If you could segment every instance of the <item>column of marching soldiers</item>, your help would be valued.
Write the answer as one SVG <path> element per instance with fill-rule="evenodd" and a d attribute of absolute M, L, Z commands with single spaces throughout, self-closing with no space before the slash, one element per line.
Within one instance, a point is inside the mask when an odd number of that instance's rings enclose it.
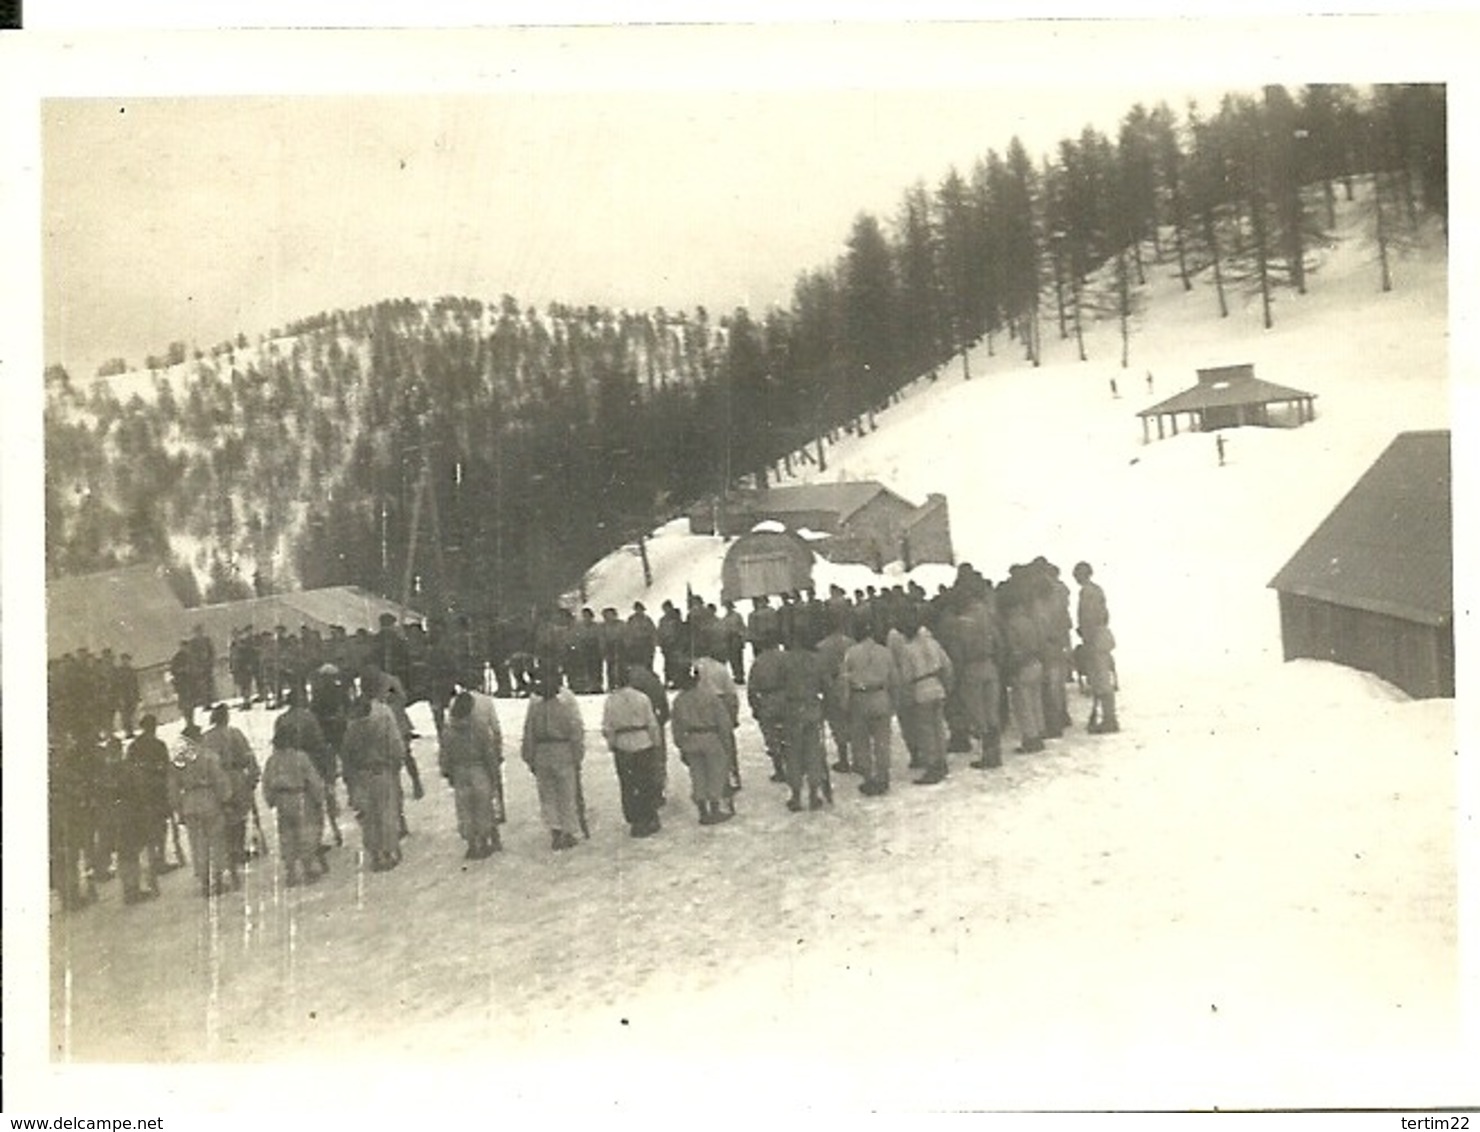
<path fill-rule="evenodd" d="M 1117 732 L 1116 677 L 1107 601 L 1087 562 L 1076 565 L 1077 618 L 1058 568 L 1039 556 L 995 585 L 966 563 L 932 598 L 918 585 L 795 593 L 754 599 L 747 619 L 727 600 L 722 612 L 691 593 L 685 613 L 666 600 L 656 623 L 638 601 L 624 621 L 615 608 L 532 611 L 527 618 L 430 618 L 425 627 L 383 614 L 379 632 L 254 632 L 250 625 L 234 632 L 227 665 L 242 711 L 259 702 L 278 713 L 264 765 L 215 693 L 215 650 L 201 629 L 181 644 L 169 669 L 184 724 L 173 751 L 163 743 L 154 714 L 134 722 L 140 692 L 129 659 L 81 652 L 53 661 L 49 675 L 51 885 L 69 911 L 95 901 L 98 883 L 120 877 L 126 904 L 158 896 L 158 876 L 190 862 L 202 896 L 238 888 L 248 860 L 268 852 L 257 793 L 276 814 L 282 878 L 287 885 L 312 883 L 328 871 L 331 850 L 342 845 L 338 781 L 360 826 L 365 868 L 381 872 L 399 865 L 406 826 L 404 774 L 414 801 L 425 796 L 406 707 L 424 699 L 437 725 L 439 769 L 452 789 L 466 859 L 482 859 L 502 849 L 504 747 L 494 698 L 529 699 L 519 751 L 533 775 L 552 850 L 570 849 L 589 836 L 581 775 L 587 741 L 577 696 L 604 693 L 601 735 L 613 758 L 627 831 L 639 839 L 660 832 L 671 744 L 686 767 L 700 825 L 728 822 L 742 785 L 736 739 L 743 693 L 791 813 L 833 805 L 833 773 L 858 775 L 860 795 L 876 797 L 890 792 L 896 725 L 917 786 L 942 783 L 952 754 L 973 754 L 972 769 L 999 769 L 1009 721 L 1018 734 L 1017 752 L 1032 755 L 1072 726 L 1066 689 L 1072 685 L 1091 698 L 1088 732 Z M 837 757 L 829 765 L 824 733 L 830 733 Z"/>

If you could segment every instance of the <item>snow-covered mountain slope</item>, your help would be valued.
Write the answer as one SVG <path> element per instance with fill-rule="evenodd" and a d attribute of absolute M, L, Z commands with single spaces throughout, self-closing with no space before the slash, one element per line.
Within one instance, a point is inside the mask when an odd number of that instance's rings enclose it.
<path fill-rule="evenodd" d="M 1306 296 L 1278 292 L 1274 329 L 1263 331 L 1258 295 L 1230 294 L 1231 316 L 1220 320 L 1209 281 L 1185 293 L 1170 264 L 1148 270 L 1147 313 L 1134 328 L 1129 369 L 1120 368 L 1119 325 L 1112 319 L 1086 331 L 1087 363 L 1045 314 L 1043 366 L 1026 366 L 1016 343 L 998 341 L 992 357 L 984 344 L 972 351 L 968 383 L 958 358 L 934 383 L 919 380 L 904 399 L 879 417 L 879 431 L 844 438 L 828 450 L 825 476 L 801 474 L 792 481 L 877 479 L 918 503 L 934 490 L 947 494 L 956 555 L 992 578 L 1040 553 L 1067 568 L 1082 558 L 1093 563 L 1120 615 L 1134 609 L 1151 630 L 1120 640 L 1121 662 L 1177 669 L 1218 659 L 1247 663 L 1279 656 L 1277 609 L 1266 583 L 1399 430 L 1448 426 L 1446 259 L 1434 248 L 1399 263 L 1397 289 L 1381 295 L 1372 247 L 1348 226 L 1324 255 Z M 1219 467 L 1212 435 L 1187 432 L 1145 444 L 1136 412 L 1195 383 L 1198 367 L 1253 362 L 1258 378 L 1315 393 L 1317 420 L 1302 428 L 1224 431 L 1227 466 Z M 725 541 L 685 532 L 674 522 L 649 544 L 656 572 L 647 605 L 683 597 L 687 586 L 715 601 Z M 588 604 L 625 607 L 643 591 L 637 558 L 629 549 L 596 566 L 588 583 Z M 836 580 L 851 590 L 863 576 L 823 565 L 819 585 Z M 926 565 L 916 575 L 932 594 L 943 571 Z M 1162 632 L 1190 622 L 1201 631 Z"/>
<path fill-rule="evenodd" d="M 211 908 L 175 873 L 158 903 L 125 909 L 110 888 L 97 908 L 52 919 L 53 1038 L 63 1058 L 314 1063 L 391 1057 L 400 1071 L 478 1065 L 468 1079 L 434 1076 L 439 1088 L 570 1101 L 569 1089 L 660 1105 L 682 1079 L 683 1102 L 711 1112 L 717 1097 L 839 1105 L 1015 1108 L 1446 1104 L 1472 1075 L 1475 971 L 1462 965 L 1457 814 L 1474 810 L 1458 793 L 1454 701 L 1413 702 L 1371 676 L 1315 662 L 1281 663 L 1271 575 L 1398 430 L 1448 425 L 1445 259 L 1435 250 L 1399 264 L 1397 290 L 1381 295 L 1369 250 L 1353 239 L 1331 251 L 1305 298 L 1282 294 L 1269 333 L 1251 304 L 1220 321 L 1207 286 L 1187 294 L 1159 267 L 1124 372 L 1114 324 L 1094 328 L 1087 364 L 1045 330 L 1045 365 L 1026 368 L 1008 343 L 974 353 L 970 383 L 954 367 L 879 417 L 880 430 L 831 449 L 828 475 L 880 478 L 912 499 L 946 492 L 958 554 L 992 577 L 1039 552 L 1066 566 L 1089 559 L 1108 593 L 1119 643 L 1122 733 L 1089 737 L 1079 725 L 1041 756 L 1008 755 L 1000 772 L 972 772 L 957 755 L 945 785 L 912 788 L 896 742 L 896 790 L 869 800 L 840 776 L 837 806 L 816 814 L 788 814 L 748 714 L 739 733 L 745 781 L 734 823 L 697 827 L 676 758 L 660 837 L 626 839 L 611 762 L 599 748 L 600 699 L 585 697 L 592 840 L 571 853 L 550 853 L 528 773 L 512 758 L 504 854 L 463 867 L 450 794 L 435 780 L 433 740 L 415 743 L 431 794 L 410 807 L 405 865 L 389 875 L 356 873 L 353 829 L 324 884 L 287 891 L 266 858 L 241 892 Z M 1301 429 L 1232 431 L 1223 468 L 1206 433 L 1143 444 L 1135 410 L 1193 383 L 1197 366 L 1252 361 L 1260 377 L 1317 393 L 1317 420 Z M 649 542 L 656 582 L 644 589 L 635 555 L 617 555 L 592 570 L 587 599 L 594 606 L 717 594 L 722 542 L 665 527 Z M 241 718 L 262 754 L 272 721 L 260 708 Z M 524 703 L 498 702 L 506 738 L 519 735 Z M 418 1094 L 401 1077 L 350 1102 Z"/>

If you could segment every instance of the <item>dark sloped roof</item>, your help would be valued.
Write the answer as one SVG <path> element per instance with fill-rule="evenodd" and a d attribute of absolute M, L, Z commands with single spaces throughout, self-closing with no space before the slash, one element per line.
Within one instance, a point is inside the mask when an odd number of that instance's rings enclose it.
<path fill-rule="evenodd" d="M 784 486 L 757 493 L 752 505 L 758 512 L 780 514 L 811 511 L 836 511 L 840 522 L 844 521 L 879 495 L 885 493 L 901 498 L 877 481 L 846 482 Z"/>
<path fill-rule="evenodd" d="M 1243 405 L 1256 405 L 1314 398 L 1314 394 L 1249 376 L 1241 376 L 1212 382 L 1202 382 L 1138 413 L 1141 418 L 1173 413 L 1199 411 Z"/>
<path fill-rule="evenodd" d="M 1453 574 L 1450 432 L 1428 431 L 1400 433 L 1270 583 L 1273 589 L 1365 610 L 1438 625 L 1453 615 Z"/>
<path fill-rule="evenodd" d="M 131 654 L 136 668 L 146 668 L 168 661 L 186 630 L 187 612 L 168 584 L 162 567 L 143 565 L 99 573 L 50 579 L 46 586 L 48 657 L 56 657 L 85 647 L 95 653 L 109 647 L 116 655 Z"/>

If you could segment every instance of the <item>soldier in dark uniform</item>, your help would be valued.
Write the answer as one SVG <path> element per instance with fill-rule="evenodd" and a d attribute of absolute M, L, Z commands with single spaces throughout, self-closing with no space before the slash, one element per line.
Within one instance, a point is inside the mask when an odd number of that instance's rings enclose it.
<path fill-rule="evenodd" d="M 832 618 L 831 631 L 819 643 L 816 650 L 823 669 L 825 680 L 824 717 L 832 734 L 838 757 L 832 769 L 841 773 L 849 773 L 855 769 L 850 765 L 849 750 L 849 731 L 844 697 L 839 686 L 839 678 L 844 656 L 855 641 L 844 632 L 848 612 L 844 608 L 823 611 Z"/>
<path fill-rule="evenodd" d="M 75 735 L 63 733 L 55 735 L 49 746 L 48 788 L 49 838 L 52 889 L 58 893 L 64 910 L 75 911 L 95 901 L 96 891 L 90 874 L 84 876 L 82 863 L 85 851 L 93 839 L 93 796 L 88 752 Z"/>
<path fill-rule="evenodd" d="M 484 652 L 494 680 L 494 695 L 500 698 L 510 698 L 515 694 L 510 665 L 512 651 L 512 633 L 504 617 L 495 610 L 488 613 L 483 628 Z"/>
<path fill-rule="evenodd" d="M 534 627 L 532 653 L 540 669 L 547 672 L 563 672 L 567 659 L 566 655 L 568 639 L 568 633 L 565 626 L 569 615 L 567 611 L 551 608 L 540 615 Z"/>
<path fill-rule="evenodd" d="M 279 697 L 277 706 L 282 707 L 290 696 L 296 695 L 301 699 L 305 676 L 304 668 L 305 658 L 304 627 L 300 626 L 298 634 L 286 633 L 282 641 L 279 660 L 283 690 Z"/>
<path fill-rule="evenodd" d="M 584 607 L 571 628 L 568 653 L 571 690 L 581 694 L 601 692 L 602 644 L 594 613 L 589 607 Z"/>
<path fill-rule="evenodd" d="M 526 616 L 509 618 L 502 623 L 507 636 L 509 674 L 513 695 L 526 699 L 534 694 L 534 681 L 537 652 L 536 646 L 537 628 L 532 609 Z"/>
<path fill-rule="evenodd" d="M 112 768 L 111 780 L 113 811 L 111 823 L 125 903 L 132 904 L 159 896 L 159 888 L 154 868 L 153 844 L 164 827 L 164 818 L 156 792 L 156 769 L 135 756 L 139 746 L 137 740 Z"/>
<path fill-rule="evenodd" d="M 156 734 L 157 720 L 153 714 L 147 714 L 140 720 L 140 733 L 127 750 L 126 760 L 137 790 L 137 804 L 147 835 L 146 843 L 151 873 L 156 876 L 179 867 L 180 863 L 167 864 L 165 860 L 165 846 L 172 809 L 169 792 L 170 759 L 168 749 Z"/>
<path fill-rule="evenodd" d="M 779 619 L 776 610 L 771 607 L 766 596 L 761 595 L 752 599 L 752 609 L 747 625 L 747 638 L 751 647 L 751 658 L 752 663 L 769 644 L 779 644 L 781 640 Z"/>
<path fill-rule="evenodd" d="M 748 703 L 761 731 L 766 750 L 773 766 L 772 782 L 787 782 L 785 730 L 786 708 L 785 660 L 777 637 L 752 637 L 752 646 L 756 650 L 746 688 Z"/>
<path fill-rule="evenodd" d="M 723 646 L 717 630 L 718 620 L 714 612 L 699 595 L 692 593 L 688 596 L 685 632 L 681 637 L 684 660 L 691 665 L 699 658 L 715 656 L 716 651 L 723 660 Z"/>
<path fill-rule="evenodd" d="M 118 688 L 117 666 L 111 648 L 104 647 L 99 658 L 96 675 L 96 688 L 99 716 L 99 731 L 110 734 L 114 733 L 118 712 L 117 692 Z"/>
<path fill-rule="evenodd" d="M 464 689 L 481 693 L 485 691 L 485 653 L 481 636 L 476 632 L 469 614 L 458 614 L 454 624 L 451 637 L 451 650 L 454 681 Z"/>
<path fill-rule="evenodd" d="M 169 662 L 168 671 L 175 695 L 180 716 L 188 723 L 194 722 L 194 713 L 196 692 L 192 682 L 192 670 L 190 648 L 188 639 L 182 639 L 177 649 Z"/>
<path fill-rule="evenodd" d="M 969 628 L 964 622 L 964 596 L 958 588 L 944 595 L 935 613 L 932 631 L 950 659 L 955 670 L 959 673 L 964 662 L 964 651 Z M 944 704 L 944 719 L 947 730 L 946 753 L 967 753 L 971 751 L 970 729 L 963 697 L 964 690 L 959 679 L 951 688 Z"/>
<path fill-rule="evenodd" d="M 261 651 L 262 680 L 260 687 L 263 701 L 269 710 L 278 710 L 281 706 L 290 649 L 286 625 L 279 624 L 267 639 Z"/>
<path fill-rule="evenodd" d="M 427 632 L 419 622 L 412 621 L 405 626 L 408 662 L 408 672 L 401 682 L 406 694 L 406 705 L 431 700 L 431 644 Z"/>
<path fill-rule="evenodd" d="M 431 617 L 428 622 L 428 630 L 426 638 L 427 656 L 427 678 L 426 697 L 432 709 L 436 732 L 440 734 L 444 724 L 446 708 L 450 700 L 453 684 L 459 681 L 459 667 L 455 659 L 453 642 L 441 617 Z"/>
<path fill-rule="evenodd" d="M 790 648 L 795 641 L 796 597 L 793 593 L 782 593 L 780 600 L 780 606 L 777 612 L 779 639 L 784 648 Z"/>
<path fill-rule="evenodd" d="M 107 882 L 115 876 L 113 861 L 118 848 L 119 825 L 122 807 L 120 797 L 124 789 L 123 776 L 124 749 L 116 736 L 108 734 L 92 744 L 88 766 L 93 818 L 93 836 L 87 847 L 86 863 L 93 880 Z"/>
<path fill-rule="evenodd" d="M 351 666 L 351 643 L 343 625 L 335 624 L 330 626 L 330 633 L 325 649 L 324 663 L 330 664 L 341 673 L 352 672 L 356 669 Z"/>
<path fill-rule="evenodd" d="M 789 810 L 796 812 L 802 809 L 801 790 L 804 780 L 808 788 L 808 807 L 814 811 L 833 799 L 822 742 L 822 730 L 827 679 L 822 662 L 810 641 L 800 637 L 784 652 L 785 739 L 787 779 L 791 794 L 787 804 Z"/>
<path fill-rule="evenodd" d="M 622 686 L 619 678 L 620 670 L 625 666 L 623 662 L 625 627 L 619 618 L 615 607 L 608 606 L 603 608 L 598 629 L 600 641 L 603 674 L 605 686 L 608 692 Z"/>
<path fill-rule="evenodd" d="M 379 617 L 380 628 L 374 639 L 372 656 L 368 660 L 380 672 L 397 677 L 405 685 L 409 678 L 410 660 L 406 637 L 397 625 L 395 614 L 385 613 Z"/>
<path fill-rule="evenodd" d="M 366 628 L 361 627 L 347 640 L 346 663 L 340 667 L 347 684 L 352 685 L 364 671 L 375 663 L 376 639 Z"/>
<path fill-rule="evenodd" d="M 665 685 L 670 689 L 676 688 L 675 678 L 680 668 L 687 665 L 687 659 L 684 655 L 684 643 L 685 627 L 683 618 L 671 600 L 664 600 L 656 629 L 657 643 L 663 657 Z"/>
<path fill-rule="evenodd" d="M 632 614 L 627 618 L 625 641 L 628 654 L 631 659 L 640 662 L 644 668 L 652 670 L 658 643 L 656 626 L 646 612 L 644 604 L 640 601 L 634 603 Z"/>
<path fill-rule="evenodd" d="M 255 636 L 252 624 L 248 624 L 245 628 L 233 633 L 229 653 L 229 666 L 240 702 L 241 710 L 245 711 L 250 707 L 254 680 L 258 666 Z"/>
<path fill-rule="evenodd" d="M 743 685 L 745 681 L 744 648 L 746 637 L 746 626 L 744 618 L 736 609 L 734 600 L 725 600 L 724 605 L 725 612 L 720 621 L 724 642 L 725 654 L 731 669 L 732 677 L 737 685 Z"/>
<path fill-rule="evenodd" d="M 131 654 L 123 653 L 117 669 L 115 694 L 122 725 L 128 738 L 133 738 L 135 731 L 135 715 L 141 699 L 140 688 L 137 672 L 134 667 Z"/>
<path fill-rule="evenodd" d="M 196 625 L 193 635 L 189 642 L 191 665 L 196 682 L 194 693 L 193 706 L 209 709 L 215 701 L 215 666 L 216 658 L 214 646 L 201 625 Z"/>

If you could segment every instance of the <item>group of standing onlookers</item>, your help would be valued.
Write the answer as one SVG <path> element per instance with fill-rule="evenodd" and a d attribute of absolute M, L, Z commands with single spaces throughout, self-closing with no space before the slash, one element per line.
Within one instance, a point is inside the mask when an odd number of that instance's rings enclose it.
<path fill-rule="evenodd" d="M 668 795 L 669 743 L 689 771 L 691 799 L 704 826 L 729 821 L 742 785 L 736 738 L 743 692 L 790 810 L 818 809 L 834 803 L 832 772 L 858 774 L 860 794 L 877 797 L 891 789 L 895 722 L 919 786 L 944 781 L 952 753 L 973 753 L 972 768 L 1000 768 L 1004 732 L 1015 725 L 1020 753 L 1035 753 L 1070 726 L 1066 689 L 1074 678 L 1094 698 L 1087 729 L 1094 734 L 1119 730 L 1108 603 L 1087 562 L 1076 565 L 1077 617 L 1057 568 L 1041 558 L 1012 568 L 996 587 L 967 564 L 931 598 L 917 585 L 848 595 L 834 585 L 825 601 L 810 593 L 755 599 L 748 621 L 727 601 L 723 614 L 694 594 L 683 617 L 669 601 L 649 633 L 641 602 L 626 623 L 605 615 L 612 648 L 568 680 L 569 640 L 547 633 L 527 672 L 531 694 L 518 751 L 535 779 L 541 816 L 557 851 L 589 837 L 582 778 L 587 735 L 576 693 L 606 688 L 600 733 L 613 758 L 625 821 L 633 838 L 657 834 Z M 410 652 L 400 626 L 387 615 L 358 674 L 325 661 L 275 694 L 279 706 L 269 755 L 262 765 L 224 703 L 212 704 L 204 732 L 189 716 L 173 753 L 166 750 L 151 714 L 126 750 L 99 710 L 62 712 L 52 729 L 52 851 L 54 884 L 68 908 L 85 904 L 96 878 L 111 877 L 114 856 L 129 903 L 158 894 L 157 875 L 184 862 L 179 829 L 185 828 L 200 890 L 208 896 L 237 886 L 252 849 L 267 850 L 257 792 L 275 816 L 286 884 L 312 883 L 327 871 L 331 845 L 342 845 L 336 784 L 342 776 L 372 872 L 396 867 L 406 833 L 404 773 L 415 799 L 423 795 L 406 708 Z M 502 849 L 498 826 L 505 821 L 502 730 L 479 656 L 469 651 L 461 664 L 438 662 L 426 693 L 438 725 L 438 766 L 451 788 L 468 860 Z M 539 622 L 551 630 L 578 620 L 572 617 Z M 829 733 L 837 760 L 826 757 Z"/>

